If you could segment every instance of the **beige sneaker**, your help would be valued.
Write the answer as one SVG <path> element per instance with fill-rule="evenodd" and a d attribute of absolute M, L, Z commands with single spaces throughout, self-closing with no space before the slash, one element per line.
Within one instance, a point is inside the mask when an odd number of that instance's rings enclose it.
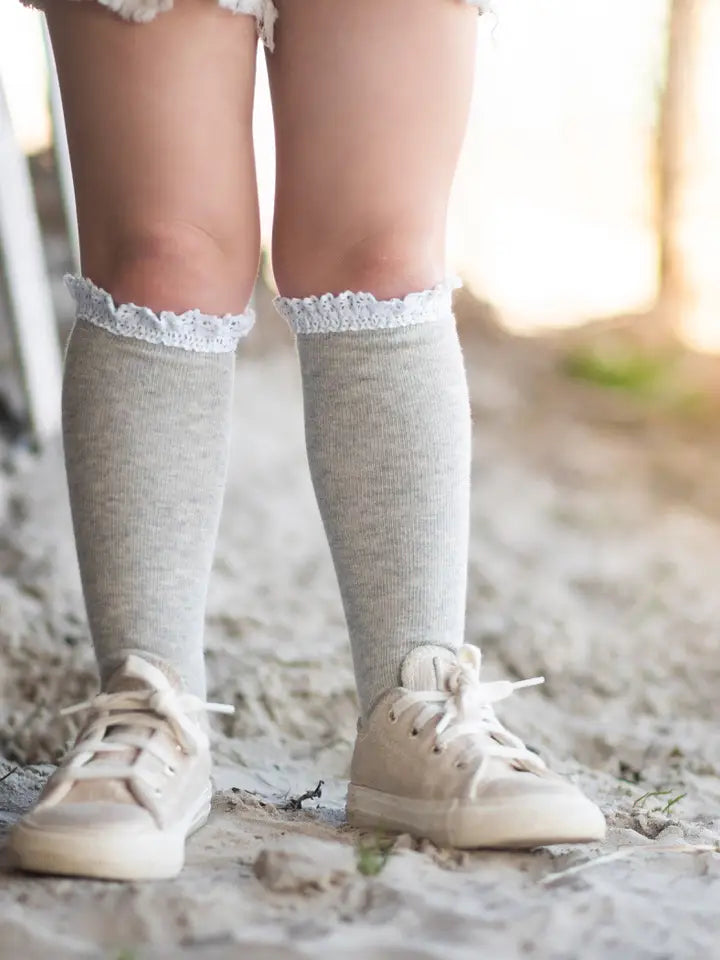
<path fill-rule="evenodd" d="M 402 663 L 401 687 L 390 690 L 376 704 L 366 722 L 361 723 L 352 762 L 347 805 L 348 820 L 354 826 L 404 832 L 429 839 L 440 845 L 464 848 L 530 848 L 547 844 L 598 841 L 605 837 L 605 822 L 601 811 L 572 784 L 548 770 L 544 762 L 498 722 L 492 704 L 509 696 L 514 689 L 543 682 L 543 678 L 513 683 L 507 682 L 481 683 L 479 679 L 481 657 L 478 648 L 463 645 L 457 655 L 445 648 L 427 645 L 413 650 Z"/>
<path fill-rule="evenodd" d="M 193 695 L 178 692 L 163 673 L 138 655 L 130 655 L 112 678 L 107 692 L 62 713 L 90 709 L 90 717 L 73 747 L 48 782 L 35 808 L 13 828 L 9 846 L 17 867 L 28 871 L 122 880 L 139 880 L 174 877 L 183 868 L 185 839 L 208 820 L 211 797 L 209 738 L 197 718 L 202 711 L 232 712 L 232 707 L 204 703 Z"/>

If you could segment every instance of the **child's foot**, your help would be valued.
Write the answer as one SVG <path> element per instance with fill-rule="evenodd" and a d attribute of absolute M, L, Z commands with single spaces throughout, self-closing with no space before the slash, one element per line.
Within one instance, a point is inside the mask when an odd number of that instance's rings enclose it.
<path fill-rule="evenodd" d="M 185 839 L 207 821 L 211 797 L 209 740 L 196 715 L 203 710 L 232 710 L 177 691 L 161 671 L 139 656 L 131 654 L 109 682 L 108 690 L 77 710 L 89 706 L 91 715 L 75 744 L 48 782 L 36 807 L 18 823 L 11 834 L 10 849 L 19 868 L 35 872 L 133 880 L 175 877 L 183 867 Z"/>
<path fill-rule="evenodd" d="M 547 844 L 598 841 L 605 837 L 605 822 L 601 811 L 572 784 L 548 770 L 543 761 L 497 720 L 491 704 L 508 696 L 520 684 L 479 682 L 480 652 L 476 647 L 463 646 L 457 655 L 445 648 L 427 645 L 417 648 L 406 657 L 401 670 L 401 685 L 382 696 L 360 728 L 353 758 L 347 808 L 349 822 L 356 826 L 407 832 L 442 845 L 464 848 L 499 847 L 528 848 Z"/>

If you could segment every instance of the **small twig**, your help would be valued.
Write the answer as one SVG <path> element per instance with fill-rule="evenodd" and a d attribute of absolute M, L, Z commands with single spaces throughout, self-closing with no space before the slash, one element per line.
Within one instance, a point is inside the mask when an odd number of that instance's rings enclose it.
<path fill-rule="evenodd" d="M 324 784 L 324 780 L 320 780 L 314 790 L 310 790 L 298 797 L 289 799 L 283 809 L 290 810 L 300 810 L 304 801 L 312 799 L 320 799 L 322 795 L 322 788 Z"/>
<path fill-rule="evenodd" d="M 0 783 L 1 783 L 19 770 L 19 766 L 15 766 L 2 776 L 0 776 Z"/>
<path fill-rule="evenodd" d="M 635 854 L 647 852 L 656 853 L 680 853 L 687 854 L 710 853 L 720 853 L 720 843 L 714 845 L 710 844 L 696 845 L 687 844 L 681 845 L 665 845 L 657 846 L 650 844 L 646 845 L 625 847 L 612 853 L 595 858 L 573 866 L 561 871 L 546 875 L 539 882 L 543 885 L 548 885 L 566 877 L 579 873 L 596 866 L 619 860 L 628 858 Z"/>

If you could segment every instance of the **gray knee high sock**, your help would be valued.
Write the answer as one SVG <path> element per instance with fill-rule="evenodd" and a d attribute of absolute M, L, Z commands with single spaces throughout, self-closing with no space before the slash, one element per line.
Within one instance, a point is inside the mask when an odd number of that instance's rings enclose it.
<path fill-rule="evenodd" d="M 206 595 L 224 488 L 228 454 L 235 347 L 252 325 L 252 315 L 212 317 L 193 311 L 179 316 L 130 305 L 116 307 L 109 296 L 85 280 L 66 278 L 77 305 L 77 319 L 67 347 L 63 392 L 63 428 L 65 457 L 76 542 L 88 619 L 103 681 L 131 649 L 175 673 L 188 690 L 204 696 L 203 630 Z"/>
<path fill-rule="evenodd" d="M 451 307 L 452 280 L 431 290 L 411 294 L 403 300 L 377 301 L 372 295 L 348 293 L 301 299 L 278 298 L 275 305 L 296 332 L 302 372 L 308 457 L 319 506 L 331 548 L 349 629 L 361 707 L 365 713 L 381 692 L 399 683 L 399 667 L 405 655 L 418 644 L 436 644 L 455 648 L 463 642 L 467 567 L 470 459 L 470 414 L 464 365 Z"/>

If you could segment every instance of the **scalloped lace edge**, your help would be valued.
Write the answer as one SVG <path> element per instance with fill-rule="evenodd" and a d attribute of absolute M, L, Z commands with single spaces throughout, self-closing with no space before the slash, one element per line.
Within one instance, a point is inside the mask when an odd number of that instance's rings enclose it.
<path fill-rule="evenodd" d="M 379 300 L 371 293 L 346 291 L 338 295 L 330 294 L 300 298 L 276 297 L 273 302 L 278 313 L 285 319 L 296 334 L 306 334 L 379 330 L 409 326 L 440 319 L 452 313 L 452 291 L 462 286 L 461 278 L 451 275 L 429 290 L 411 293 L 403 298 Z"/>
<path fill-rule="evenodd" d="M 194 352 L 213 353 L 234 352 L 240 339 L 248 335 L 254 323 L 255 315 L 250 307 L 244 314 L 215 316 L 193 310 L 178 314 L 164 310 L 158 314 L 149 308 L 132 303 L 116 305 L 110 295 L 85 278 L 68 274 L 64 277 L 65 283 L 76 304 L 77 317 L 116 335 L 142 340 L 149 343 L 175 347 Z"/>

